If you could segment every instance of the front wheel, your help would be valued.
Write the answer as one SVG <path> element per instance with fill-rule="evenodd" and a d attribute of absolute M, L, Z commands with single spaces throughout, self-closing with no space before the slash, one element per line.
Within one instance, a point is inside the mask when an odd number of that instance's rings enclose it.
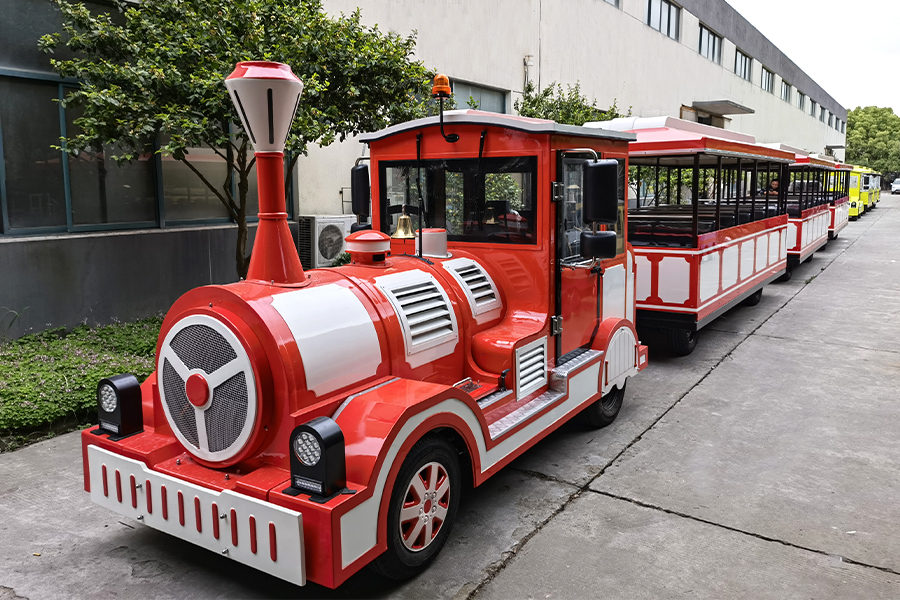
<path fill-rule="evenodd" d="M 621 408 L 625 394 L 625 385 L 624 382 L 622 388 L 615 388 L 583 410 L 580 416 L 581 421 L 589 427 L 599 429 L 607 426 L 615 420 Z"/>
<path fill-rule="evenodd" d="M 675 355 L 682 356 L 686 356 L 692 353 L 696 346 L 699 332 L 685 329 L 668 329 L 667 334 L 670 348 Z"/>
<path fill-rule="evenodd" d="M 387 550 L 370 564 L 371 568 L 385 577 L 395 580 L 406 580 L 425 570 L 440 551 L 449 536 L 458 506 L 462 481 L 457 452 L 448 441 L 435 435 L 428 435 L 415 444 L 403 462 L 394 485 L 387 516 Z"/>

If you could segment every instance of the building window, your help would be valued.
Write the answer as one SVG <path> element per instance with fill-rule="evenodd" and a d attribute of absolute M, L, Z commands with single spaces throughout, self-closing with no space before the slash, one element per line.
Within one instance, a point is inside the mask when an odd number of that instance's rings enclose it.
<path fill-rule="evenodd" d="M 619 6 L 619 0 L 604 0 L 608 3 L 616 7 L 617 9 Z"/>
<path fill-rule="evenodd" d="M 805 110 L 806 106 L 806 95 L 800 92 L 798 92 L 798 102 L 797 106 L 801 111 Z"/>
<path fill-rule="evenodd" d="M 751 81 L 752 71 L 752 58 L 739 50 L 736 50 L 735 64 L 734 73 L 746 81 Z"/>
<path fill-rule="evenodd" d="M 506 93 L 500 91 L 482 87 L 472 84 L 454 81 L 452 85 L 452 90 L 459 108 L 464 108 L 468 107 L 490 112 L 501 113 L 506 113 Z"/>
<path fill-rule="evenodd" d="M 781 91 L 781 99 L 786 102 L 790 103 L 792 96 L 792 86 L 788 83 L 782 80 Z"/>
<path fill-rule="evenodd" d="M 819 120 L 824 123 L 826 120 L 826 110 L 824 107 L 820 107 L 820 111 Z"/>
<path fill-rule="evenodd" d="M 762 89 L 770 93 L 774 93 L 774 73 L 763 66 L 762 70 L 761 83 Z"/>
<path fill-rule="evenodd" d="M 667 0 L 648 0 L 647 24 L 658 31 L 675 40 L 679 40 L 680 16 L 680 8 Z"/>
<path fill-rule="evenodd" d="M 846 122 L 842 122 L 841 125 L 841 133 L 846 133 Z"/>
<path fill-rule="evenodd" d="M 833 127 L 834 119 L 834 117 L 832 113 L 830 112 L 828 112 L 828 125 L 829 127 Z"/>
<path fill-rule="evenodd" d="M 811 101 L 810 104 L 810 116 L 811 116 L 815 117 L 817 109 L 817 102 L 815 101 Z"/>
<path fill-rule="evenodd" d="M 714 33 L 703 25 L 701 25 L 700 31 L 699 52 L 701 55 L 718 64 L 721 64 L 722 37 Z"/>

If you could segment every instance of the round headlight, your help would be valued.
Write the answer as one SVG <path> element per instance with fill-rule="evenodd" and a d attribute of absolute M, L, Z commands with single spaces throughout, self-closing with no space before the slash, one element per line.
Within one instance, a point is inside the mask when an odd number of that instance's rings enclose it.
<path fill-rule="evenodd" d="M 322 450 L 317 439 L 311 433 L 303 431 L 294 440 L 294 450 L 297 457 L 304 465 L 311 467 L 316 465 L 319 461 L 321 457 Z"/>
<path fill-rule="evenodd" d="M 118 400 L 115 390 L 109 385 L 103 384 L 98 391 L 98 398 L 101 408 L 106 412 L 111 413 L 116 409 Z"/>

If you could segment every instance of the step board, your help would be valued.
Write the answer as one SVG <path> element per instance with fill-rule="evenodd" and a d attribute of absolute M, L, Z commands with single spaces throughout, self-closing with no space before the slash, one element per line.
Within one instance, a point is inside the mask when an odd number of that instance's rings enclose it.
<path fill-rule="evenodd" d="M 571 373 L 582 366 L 600 359 L 603 355 L 603 351 L 586 350 L 566 360 L 560 365 L 550 371 L 550 388 L 540 395 L 529 400 L 507 415 L 490 424 L 489 429 L 491 439 L 496 439 L 505 433 L 541 411 L 566 395 L 568 387 L 568 379 Z"/>

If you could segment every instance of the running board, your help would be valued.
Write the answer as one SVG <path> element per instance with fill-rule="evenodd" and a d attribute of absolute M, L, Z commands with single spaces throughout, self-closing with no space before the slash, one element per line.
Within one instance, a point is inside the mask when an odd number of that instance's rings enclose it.
<path fill-rule="evenodd" d="M 489 427 L 489 433 L 492 440 L 497 439 L 505 433 L 567 395 L 569 377 L 574 371 L 587 364 L 603 358 L 603 351 L 587 350 L 550 371 L 550 388 L 538 396 L 528 401 L 517 409 L 493 423 Z"/>

